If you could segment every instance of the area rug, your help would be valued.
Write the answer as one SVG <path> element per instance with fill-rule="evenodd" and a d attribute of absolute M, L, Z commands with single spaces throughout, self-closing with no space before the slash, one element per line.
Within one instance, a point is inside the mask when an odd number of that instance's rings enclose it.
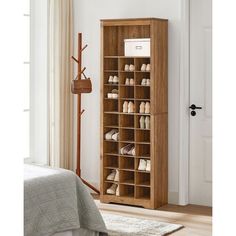
<path fill-rule="evenodd" d="M 104 220 L 107 227 L 109 236 L 161 236 L 168 235 L 184 227 L 183 226 L 183 225 L 160 222 L 153 220 L 149 220 L 118 215 L 101 212 L 102 215 Z"/>

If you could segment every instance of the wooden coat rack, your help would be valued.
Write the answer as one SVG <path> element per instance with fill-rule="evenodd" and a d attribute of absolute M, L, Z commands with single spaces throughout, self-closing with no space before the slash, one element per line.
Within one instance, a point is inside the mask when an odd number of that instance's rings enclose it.
<path fill-rule="evenodd" d="M 82 33 L 78 33 L 78 59 L 76 59 L 73 55 L 72 58 L 77 64 L 78 66 L 78 74 L 76 78 L 71 82 L 71 90 L 73 94 L 77 94 L 78 95 L 77 108 L 77 165 L 76 174 L 80 177 L 84 184 L 97 193 L 100 194 L 100 191 L 93 186 L 81 177 L 81 117 L 85 110 L 83 109 L 81 112 L 81 94 L 84 93 L 91 93 L 92 91 L 92 86 L 91 79 L 86 77 L 85 72 L 86 68 L 85 66 L 82 70 L 82 53 L 84 50 L 88 45 L 83 46 L 82 48 Z M 84 78 L 83 80 L 82 78 L 82 74 Z"/>

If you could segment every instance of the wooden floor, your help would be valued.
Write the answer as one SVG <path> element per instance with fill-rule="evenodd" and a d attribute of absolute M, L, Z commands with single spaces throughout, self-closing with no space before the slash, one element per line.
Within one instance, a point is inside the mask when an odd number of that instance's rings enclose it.
<path fill-rule="evenodd" d="M 108 212 L 115 214 L 124 215 L 138 218 L 137 217 L 145 219 L 151 219 L 159 221 L 180 224 L 184 225 L 184 228 L 170 235 L 177 236 L 208 236 L 212 235 L 212 208 L 208 207 L 198 206 L 194 205 L 182 206 L 171 205 L 169 204 L 157 210 L 150 210 L 142 208 L 121 205 L 113 204 L 102 204 L 97 197 L 95 201 L 98 207 L 101 211 Z"/>

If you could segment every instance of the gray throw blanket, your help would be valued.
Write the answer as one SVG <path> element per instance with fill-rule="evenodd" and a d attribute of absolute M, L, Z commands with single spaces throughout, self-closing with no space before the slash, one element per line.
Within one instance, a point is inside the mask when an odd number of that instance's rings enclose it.
<path fill-rule="evenodd" d="M 24 236 L 52 236 L 54 233 L 81 228 L 90 230 L 94 232 L 99 232 L 98 235 L 107 235 L 105 224 L 91 196 L 86 188 L 78 177 L 73 172 L 61 169 L 55 169 L 51 168 L 25 164 L 24 198 Z"/>

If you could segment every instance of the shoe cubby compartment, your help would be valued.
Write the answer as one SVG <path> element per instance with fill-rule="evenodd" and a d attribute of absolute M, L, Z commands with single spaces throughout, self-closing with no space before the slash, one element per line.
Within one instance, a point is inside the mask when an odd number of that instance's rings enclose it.
<path fill-rule="evenodd" d="M 134 99 L 134 87 L 132 86 L 121 86 L 120 89 L 120 98 L 127 99 L 131 98 Z"/>
<path fill-rule="evenodd" d="M 117 154 L 119 153 L 119 149 L 118 144 L 117 142 L 112 142 L 105 140 L 104 141 L 104 150 L 106 150 L 106 153 L 109 154 L 109 153 L 112 154 Z"/>
<path fill-rule="evenodd" d="M 134 58 L 120 58 L 119 69 L 120 71 L 124 72 L 128 72 L 129 73 L 134 71 L 125 71 L 125 65 L 132 65 L 130 64 L 134 65 Z"/>
<path fill-rule="evenodd" d="M 120 110 L 118 110 L 122 113 L 131 115 L 134 114 L 135 111 L 135 102 L 133 98 L 120 98 L 119 102 L 120 102 L 119 106 Z M 125 102 L 128 102 L 129 105 L 129 102 L 132 102 L 133 104 L 133 108 L 134 110 L 133 109 L 134 112 L 129 112 L 129 110 L 126 111 L 128 112 L 124 112 L 123 107 L 123 106 Z M 127 107 L 128 110 L 128 105 Z"/>
<path fill-rule="evenodd" d="M 120 141 L 123 142 L 121 141 L 131 142 L 135 141 L 135 134 L 134 130 L 125 129 L 121 129 L 120 132 Z"/>
<path fill-rule="evenodd" d="M 133 171 L 128 171 L 120 170 L 120 182 L 121 184 L 134 185 L 135 172 Z"/>
<path fill-rule="evenodd" d="M 149 200 L 151 196 L 150 195 L 150 189 L 151 188 L 147 187 L 136 186 L 135 196 L 138 200 L 139 199 Z"/>
<path fill-rule="evenodd" d="M 118 112 L 118 100 L 112 99 L 106 99 L 104 102 L 105 109 L 103 110 L 106 112 Z"/>
<path fill-rule="evenodd" d="M 146 187 L 150 187 L 150 173 L 138 172 L 136 172 L 135 175 L 135 182 L 136 180 L 135 184 L 137 185 L 140 185 Z"/>
<path fill-rule="evenodd" d="M 130 185 L 120 184 L 120 196 L 123 197 L 130 197 L 134 198 L 134 186 Z"/>
<path fill-rule="evenodd" d="M 104 140 L 110 140 L 114 141 L 114 138 L 113 140 L 111 135 L 111 137 L 108 138 L 110 139 L 106 139 L 106 137 L 105 137 L 107 133 L 111 131 L 112 130 L 117 130 L 115 131 L 119 132 L 119 129 L 118 128 L 104 127 Z"/>
<path fill-rule="evenodd" d="M 121 72 L 123 73 L 120 73 L 120 79 L 119 77 L 120 81 L 120 86 L 130 86 L 131 87 L 135 85 L 135 80 L 133 85 L 127 84 L 129 85 L 125 84 L 126 80 L 126 78 L 131 79 L 131 78 L 134 79 L 134 73 L 130 73 L 129 71 L 129 73 L 125 72 Z"/>
<path fill-rule="evenodd" d="M 118 71 L 118 58 L 105 58 L 104 61 L 104 70 L 107 71 Z"/>
<path fill-rule="evenodd" d="M 135 74 L 136 84 L 134 84 L 138 87 L 150 87 L 150 85 L 142 85 L 142 81 L 145 77 L 145 79 L 150 79 L 150 73 L 146 72 L 138 72 Z"/>
<path fill-rule="evenodd" d="M 119 125 L 119 115 L 115 114 L 107 114 L 105 113 L 103 118 L 103 122 L 105 127 L 108 126 L 113 126 L 118 127 Z"/>
<path fill-rule="evenodd" d="M 149 126 L 151 127 L 151 119 L 150 114 L 140 114 L 136 116 L 135 117 L 135 127 L 136 129 L 140 129 L 145 131 L 146 130 L 151 130 L 147 128 L 146 129 L 146 125 L 145 121 L 146 117 L 149 117 L 150 122 Z M 140 120 L 143 115 L 144 121 L 144 128 L 141 127 Z"/>
<path fill-rule="evenodd" d="M 136 130 L 135 137 L 136 142 L 143 142 L 150 143 L 150 130 Z"/>
<path fill-rule="evenodd" d="M 121 156 L 120 159 L 120 169 L 127 170 L 134 170 L 135 168 L 135 161 L 133 157 L 125 157 Z"/>
<path fill-rule="evenodd" d="M 108 93 L 112 93 L 112 89 L 113 91 L 114 89 L 118 91 L 118 96 L 119 98 L 119 90 L 118 86 L 108 85 L 110 86 L 105 86 L 104 89 L 104 100 L 107 100 L 108 98 Z M 118 100 L 118 98 L 110 98 L 109 100 Z"/>
<path fill-rule="evenodd" d="M 107 168 L 112 168 L 110 169 L 115 168 L 113 169 L 119 168 L 119 158 L 118 156 L 106 155 L 104 157 L 104 167 Z"/>
<path fill-rule="evenodd" d="M 136 155 L 140 157 L 150 157 L 150 145 L 148 144 L 136 144 L 136 148 L 135 146 L 136 150 L 134 151 L 136 151 Z"/>
<path fill-rule="evenodd" d="M 140 164 L 140 160 L 145 160 L 146 161 L 151 159 L 148 157 L 136 157 L 135 160 L 135 164 L 134 162 L 135 167 L 134 165 L 136 172 L 143 172 L 141 173 L 145 172 L 150 173 L 149 171 L 145 171 L 144 169 L 144 171 L 138 170 Z M 137 178 L 137 175 L 136 176 Z M 136 182 L 137 184 L 137 181 Z"/>
<path fill-rule="evenodd" d="M 150 100 L 139 100 L 137 101 L 136 99 L 135 104 L 135 112 L 140 114 L 141 115 L 147 115 L 151 113 L 141 113 L 140 112 L 140 106 L 143 101 L 144 104 L 144 110 L 143 111 L 145 112 L 145 106 L 148 101 L 150 105 L 151 108 Z M 150 109 L 149 110 L 150 112 Z"/>
<path fill-rule="evenodd" d="M 143 57 L 141 58 L 135 58 L 135 67 L 136 71 L 141 71 L 141 68 L 143 64 L 148 65 L 146 64 L 150 64 L 150 57 Z"/>
<path fill-rule="evenodd" d="M 150 87 L 148 86 L 139 86 L 137 87 L 136 85 L 135 91 L 136 99 L 142 100 L 146 102 L 146 101 L 150 100 Z"/>
<path fill-rule="evenodd" d="M 129 115 L 121 114 L 120 117 L 120 127 L 125 128 L 133 128 L 134 126 L 134 117 L 133 115 Z"/>
<path fill-rule="evenodd" d="M 118 76 L 118 72 L 116 71 L 108 71 L 104 72 L 104 82 L 105 86 L 106 86 L 110 85 L 108 86 L 118 87 L 118 83 L 110 83 L 108 82 L 109 80 L 110 75 L 111 76 L 115 77 L 114 76 L 120 77 Z"/>
<path fill-rule="evenodd" d="M 130 151 L 134 146 L 135 148 L 135 144 L 133 143 L 124 142 L 120 142 L 120 148 L 119 153 L 120 155 L 131 156 L 131 157 L 135 155 L 131 154 L 125 153 L 122 154 L 121 151 L 122 148 L 128 146 L 128 150 Z"/>

